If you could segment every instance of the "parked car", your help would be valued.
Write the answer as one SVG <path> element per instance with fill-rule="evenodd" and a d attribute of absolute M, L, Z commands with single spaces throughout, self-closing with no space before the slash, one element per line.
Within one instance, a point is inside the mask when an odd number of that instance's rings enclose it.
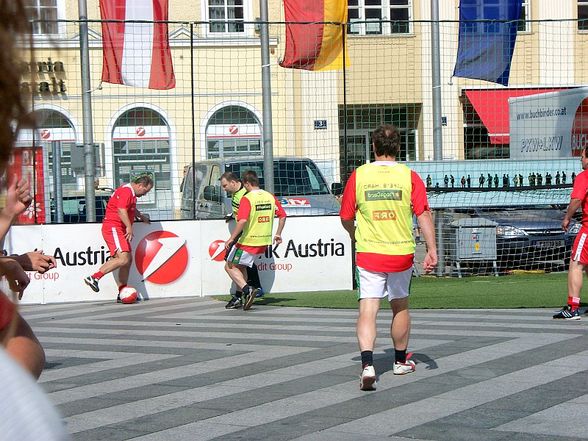
<path fill-rule="evenodd" d="M 62 198 L 63 214 L 63 223 L 86 223 L 86 203 L 85 194 L 81 193 L 69 194 Z M 96 217 L 96 222 L 102 222 L 105 215 L 106 205 L 112 193 L 111 189 L 110 190 L 96 191 L 95 197 Z M 57 223 L 57 216 L 55 200 L 51 199 L 51 223 Z"/>
<path fill-rule="evenodd" d="M 308 158 L 290 157 L 274 158 L 274 193 L 280 200 L 285 210 L 289 216 L 305 215 L 337 215 L 341 206 L 332 192 L 338 193 L 341 189 L 341 184 L 333 184 L 331 190 L 320 171 L 314 162 Z M 220 176 L 227 171 L 234 172 L 238 177 L 248 170 L 255 170 L 260 180 L 260 186 L 264 189 L 263 157 L 247 158 L 219 159 L 199 162 L 188 168 L 182 188 L 181 217 L 185 219 L 198 219 L 221 218 L 231 213 L 231 199 L 222 189 L 220 185 Z"/>
<path fill-rule="evenodd" d="M 516 269 L 542 269 L 567 268 L 574 239 L 581 226 L 580 222 L 574 219 L 566 233 L 561 229 L 561 222 L 565 213 L 562 207 L 544 206 L 536 206 L 531 208 L 513 207 L 483 208 L 474 208 L 466 210 L 457 210 L 449 214 L 451 220 L 465 217 L 485 219 L 496 223 L 496 251 L 498 268 L 502 271 Z"/>

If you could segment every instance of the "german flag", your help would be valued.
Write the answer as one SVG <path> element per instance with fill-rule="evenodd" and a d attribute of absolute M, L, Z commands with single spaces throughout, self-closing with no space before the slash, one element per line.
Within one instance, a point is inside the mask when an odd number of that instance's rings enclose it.
<path fill-rule="evenodd" d="M 284 58 L 280 63 L 281 67 L 309 70 L 314 71 L 339 69 L 343 67 L 343 56 L 344 34 L 346 26 L 341 25 L 347 23 L 347 0 L 284 0 L 286 28 L 286 41 Z M 349 61 L 346 57 L 346 66 Z"/>

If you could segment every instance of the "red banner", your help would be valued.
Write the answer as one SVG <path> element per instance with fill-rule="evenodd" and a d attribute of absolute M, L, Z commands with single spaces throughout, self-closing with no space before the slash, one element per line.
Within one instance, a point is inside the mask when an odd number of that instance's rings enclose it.
<path fill-rule="evenodd" d="M 33 201 L 26 211 L 19 216 L 17 220 L 17 224 L 44 224 L 46 212 L 43 165 L 43 151 L 41 147 L 28 147 L 24 148 L 15 148 L 10 158 L 7 173 L 7 180 L 18 179 L 24 179 L 29 183 Z"/>

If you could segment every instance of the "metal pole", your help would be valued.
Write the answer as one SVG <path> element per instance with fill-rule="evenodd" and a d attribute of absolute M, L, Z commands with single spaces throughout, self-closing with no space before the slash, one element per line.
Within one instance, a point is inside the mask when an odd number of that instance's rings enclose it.
<path fill-rule="evenodd" d="M 55 205 L 56 215 L 55 219 L 57 223 L 63 223 L 64 219 L 63 206 L 62 181 L 61 176 L 61 165 L 62 145 L 61 141 L 54 141 L 51 143 L 53 160 L 53 168 L 52 172 L 53 178 L 53 188 Z M 86 203 L 86 205 L 86 211 L 88 208 Z"/>
<path fill-rule="evenodd" d="M 81 69 L 82 99 L 83 138 L 84 152 L 85 188 L 86 212 L 86 222 L 96 222 L 95 192 L 95 155 L 93 139 L 92 112 L 90 78 L 90 65 L 89 54 L 87 4 L 85 0 L 78 0 L 79 15 L 80 55 Z"/>
<path fill-rule="evenodd" d="M 440 52 L 439 13 L 439 0 L 431 0 L 431 52 L 432 76 L 433 136 L 434 160 L 438 161 L 443 160 L 442 137 L 442 119 L 441 96 Z M 436 228 L 438 259 L 437 274 L 439 276 L 444 275 L 445 269 L 445 254 L 443 238 L 443 221 L 441 213 L 437 212 L 436 217 Z"/>
<path fill-rule="evenodd" d="M 343 133 L 344 131 L 343 138 L 344 158 L 342 183 L 345 185 L 348 179 L 349 175 L 348 152 L 348 116 L 347 112 L 348 108 L 347 103 L 347 94 L 346 71 L 346 44 L 345 40 L 346 36 L 346 25 L 342 23 L 342 42 L 343 46 L 342 50 L 343 64 L 343 106 L 344 116 Z M 367 153 L 367 162 L 369 162 L 369 151 L 371 147 L 369 141 L 366 149 Z"/>
<path fill-rule="evenodd" d="M 265 190 L 271 193 L 274 192 L 273 147 L 272 109 L 271 98 L 271 80 L 269 48 L 268 9 L 268 0 L 260 0 L 260 37 L 261 45 L 262 79 L 263 123 L 264 171 Z"/>
<path fill-rule="evenodd" d="M 195 79 L 194 77 L 195 73 L 194 50 L 194 23 L 190 22 L 190 51 L 191 73 L 191 100 L 192 122 L 192 167 L 190 168 L 191 178 L 191 183 L 192 187 L 190 191 L 192 196 L 192 219 L 196 219 L 196 204 L 195 181 L 195 175 L 196 177 L 195 168 L 196 144 L 195 133 L 196 129 L 195 122 Z M 184 176 L 185 181 L 188 176 Z M 186 191 L 185 187 L 183 191 Z"/>

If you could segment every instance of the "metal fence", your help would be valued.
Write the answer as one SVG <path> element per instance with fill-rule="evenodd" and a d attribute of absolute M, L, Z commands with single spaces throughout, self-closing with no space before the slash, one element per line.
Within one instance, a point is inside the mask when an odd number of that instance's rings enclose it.
<path fill-rule="evenodd" d="M 554 211 L 541 220 L 548 221 L 566 203 L 573 178 L 580 170 L 579 161 L 566 155 L 556 158 L 538 154 L 521 157 L 522 145 L 530 152 L 560 151 L 562 143 L 571 142 L 576 151 L 585 144 L 588 128 L 584 129 L 582 85 L 587 84 L 588 34 L 584 33 L 582 20 L 521 21 L 519 29 L 508 88 L 482 81 L 452 77 L 458 42 L 458 22 L 358 20 L 347 26 L 324 22 L 323 26 L 344 26 L 348 66 L 336 71 L 308 71 L 280 68 L 288 23 L 269 22 L 273 148 L 273 155 L 285 163 L 274 168 L 279 192 L 293 203 L 304 203 L 305 195 L 330 191 L 333 184 L 342 183 L 354 168 L 373 159 L 369 139 L 371 131 L 384 122 L 396 125 L 402 133 L 401 159 L 417 170 L 428 185 L 431 204 L 439 216 L 451 216 L 446 225 L 465 216 L 488 219 L 497 223 L 498 259 L 503 251 L 500 242 L 519 235 L 529 237 L 530 232 L 486 214 L 498 208 L 515 209 L 522 221 L 529 216 L 521 207 L 549 204 Z M 103 52 L 102 22 L 91 20 L 88 24 L 92 111 L 92 131 L 96 155 L 96 213 L 99 220 L 110 191 L 140 173 L 152 173 L 156 188 L 140 201 L 140 209 L 161 220 L 219 217 L 224 211 L 218 180 L 224 168 L 239 170 L 244 158 L 264 156 L 262 61 L 258 22 L 239 22 L 242 28 L 237 37 L 214 32 L 217 22 L 167 22 L 176 86 L 169 90 L 154 90 L 100 82 Z M 56 22 L 60 37 L 46 41 L 36 40 L 29 62 L 23 62 L 21 89 L 31 93 L 38 129 L 21 131 L 12 168 L 36 182 L 35 205 L 20 221 L 34 223 L 85 222 L 82 90 L 80 63 L 79 21 Z M 439 58 L 443 161 L 434 161 L 433 64 L 431 37 L 434 25 L 439 28 Z M 570 239 L 560 231 L 542 235 L 537 246 L 540 261 L 561 260 L 559 250 L 568 248 Z M 442 231 L 448 263 L 458 254 L 453 225 Z M 147 66 L 148 58 L 139 55 L 129 58 L 136 72 Z M 549 115 L 571 121 L 571 130 L 545 121 Z M 511 268 L 514 259 L 524 268 L 535 261 L 507 258 L 504 268 Z M 510 256 L 526 254 L 522 244 L 507 251 Z M 544 222 L 537 229 L 544 232 L 554 230 Z M 532 102 L 531 95 L 542 96 L 543 101 Z M 249 161 L 246 166 L 257 167 L 258 163 Z M 512 227 L 506 236 L 502 227 Z"/>

